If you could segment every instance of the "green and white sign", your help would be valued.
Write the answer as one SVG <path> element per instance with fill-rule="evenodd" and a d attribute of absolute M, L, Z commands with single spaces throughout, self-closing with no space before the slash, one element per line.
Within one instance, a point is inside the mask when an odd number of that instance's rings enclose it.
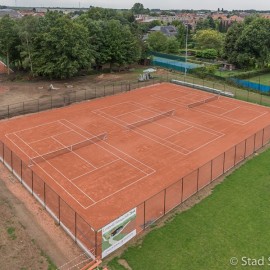
<path fill-rule="evenodd" d="M 102 258 L 106 257 L 108 255 L 126 243 L 135 236 L 136 236 L 136 228 L 135 224 L 136 216 L 136 208 L 134 208 L 114 221 L 102 228 Z"/>

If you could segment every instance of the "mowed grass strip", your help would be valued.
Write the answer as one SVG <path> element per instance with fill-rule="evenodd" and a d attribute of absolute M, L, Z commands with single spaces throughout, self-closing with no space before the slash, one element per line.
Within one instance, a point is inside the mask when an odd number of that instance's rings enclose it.
<path fill-rule="evenodd" d="M 263 74 L 258 76 L 250 77 L 252 78 L 247 78 L 246 80 L 256 83 L 264 85 L 268 85 L 269 87 L 270 83 L 270 73 L 266 73 L 268 74 Z"/>
<path fill-rule="evenodd" d="M 261 269 L 270 269 L 268 258 L 270 254 L 270 151 L 268 150 L 246 163 L 226 178 L 224 182 L 215 187 L 212 194 L 201 202 L 185 212 L 178 214 L 164 226 L 153 230 L 144 237 L 141 244 L 129 248 L 121 255 L 120 259 L 125 259 L 133 270 L 203 270 L 250 269 L 258 269 L 253 266 L 243 266 L 242 257 L 257 258 L 265 257 L 265 265 L 258 268 Z M 118 264 L 118 257 L 109 262 L 110 269 L 123 270 L 124 268 Z M 240 262 L 235 266 L 230 265 L 231 257 L 236 257 Z"/>

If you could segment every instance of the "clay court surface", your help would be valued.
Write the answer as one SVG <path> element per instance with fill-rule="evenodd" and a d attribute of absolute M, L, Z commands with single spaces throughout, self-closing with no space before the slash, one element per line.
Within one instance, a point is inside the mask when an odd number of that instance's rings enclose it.
<path fill-rule="evenodd" d="M 270 128 L 261 131 L 270 125 L 270 110 L 267 108 L 168 83 L 163 83 L 127 93 L 78 104 L 67 107 L 0 122 L 0 140 L 8 147 L 41 179 L 96 230 L 101 228 L 123 214 L 187 175 L 197 173 L 197 169 L 236 145 L 241 143 L 257 132 L 262 132 L 251 142 L 242 146 L 242 150 L 232 152 L 230 158 L 216 166 L 232 167 L 235 160 L 243 160 L 248 147 L 260 147 L 270 138 Z M 180 183 L 169 191 L 166 208 L 175 205 L 190 196 L 194 189 L 209 183 L 209 168 L 205 166 L 205 176 L 201 171 L 198 183 L 189 185 L 182 194 L 182 198 L 176 196 L 184 183 Z M 210 170 L 212 174 L 218 173 L 219 168 Z M 192 176 L 189 181 L 194 183 Z"/>

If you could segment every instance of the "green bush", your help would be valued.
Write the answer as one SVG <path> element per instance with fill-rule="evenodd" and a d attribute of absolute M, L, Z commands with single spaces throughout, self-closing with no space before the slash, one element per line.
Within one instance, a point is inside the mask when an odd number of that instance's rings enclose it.
<path fill-rule="evenodd" d="M 212 59 L 216 59 L 218 55 L 218 54 L 217 50 L 213 49 L 204 49 L 206 50 L 198 51 L 197 50 L 196 56 L 199 58 Z"/>

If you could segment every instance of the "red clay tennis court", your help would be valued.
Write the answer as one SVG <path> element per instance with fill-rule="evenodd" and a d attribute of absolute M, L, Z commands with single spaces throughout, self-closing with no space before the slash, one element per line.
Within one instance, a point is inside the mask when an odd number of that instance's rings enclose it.
<path fill-rule="evenodd" d="M 270 112 L 268 108 L 169 83 L 162 83 L 130 92 L 73 105 L 68 107 L 7 120 L 0 123 L 0 158 L 22 183 L 46 208 L 55 219 L 89 255 L 105 257 L 142 231 L 162 216 L 269 142 L 270 136 Z"/>

